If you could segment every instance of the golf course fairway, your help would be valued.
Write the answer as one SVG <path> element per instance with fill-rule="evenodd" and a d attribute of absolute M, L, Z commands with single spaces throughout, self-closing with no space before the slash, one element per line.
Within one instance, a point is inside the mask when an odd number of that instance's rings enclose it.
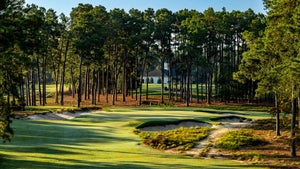
<path fill-rule="evenodd" d="M 226 168 L 231 169 L 249 168 L 257 169 L 262 167 L 244 164 L 236 161 L 220 159 L 208 159 L 194 158 L 179 154 L 169 154 L 140 144 L 140 140 L 138 136 L 133 133 L 135 125 L 140 122 L 158 119 L 188 119 L 195 118 L 204 120 L 212 117 L 216 117 L 221 115 L 211 113 L 197 112 L 189 109 L 177 110 L 146 109 L 124 108 L 110 108 L 109 111 L 99 111 L 70 120 L 14 120 L 12 126 L 15 131 L 13 141 L 0 144 L 0 169 L 95 169 L 99 168 L 134 169 L 168 169 L 172 168 L 181 169 L 193 169 L 197 168 L 218 169 Z"/>

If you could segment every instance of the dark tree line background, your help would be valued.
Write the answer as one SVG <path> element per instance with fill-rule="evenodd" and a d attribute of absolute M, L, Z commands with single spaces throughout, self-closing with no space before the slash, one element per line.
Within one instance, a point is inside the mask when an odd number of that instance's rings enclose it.
<path fill-rule="evenodd" d="M 80 107 L 82 100 L 92 100 L 92 104 L 99 104 L 100 100 L 107 103 L 111 99 L 114 105 L 121 93 L 121 101 L 126 102 L 126 96 L 132 95 L 142 105 L 143 99 L 148 100 L 148 86 L 149 80 L 146 80 L 146 97 L 142 98 L 142 78 L 147 75 L 155 67 L 163 72 L 167 69 L 171 71 L 167 74 L 162 73 L 161 94 L 161 102 L 171 102 L 176 101 L 183 102 L 188 106 L 193 102 L 201 103 L 224 102 L 246 102 L 255 103 L 259 102 L 259 94 L 267 95 L 279 105 L 279 99 L 284 100 L 297 112 L 299 103 L 299 25 L 299 1 L 278 2 L 274 0 L 264 0 L 268 15 L 256 14 L 250 9 L 246 11 L 214 11 L 213 7 L 202 12 L 184 9 L 176 12 L 165 9 L 154 10 L 150 8 L 144 11 L 132 9 L 127 12 L 122 9 L 115 9 L 108 11 L 102 6 L 93 6 L 89 4 L 80 4 L 71 11 L 70 18 L 63 14 L 58 15 L 55 11 L 34 5 L 25 5 L 24 0 L 2 0 L 0 6 L 0 92 L 1 114 L 1 135 L 6 138 L 10 138 L 11 131 L 9 124 L 10 107 L 18 106 L 22 109 L 26 106 L 47 105 L 47 99 L 46 84 L 55 83 L 55 103 L 65 105 L 65 93 L 70 92 L 73 98 L 77 98 L 77 106 Z M 294 66 L 287 69 L 283 66 L 290 63 Z M 169 81 L 164 83 L 164 76 L 168 76 Z M 275 111 L 283 110 L 278 106 Z M 293 86 L 283 86 L 288 83 Z M 285 87 L 289 89 L 283 93 Z M 292 97 L 286 93 L 293 93 Z M 287 36 L 286 31 L 290 32 Z"/>
<path fill-rule="evenodd" d="M 250 9 L 244 12 L 236 11 L 229 12 L 224 9 L 216 13 L 211 7 L 202 13 L 194 10 L 182 10 L 174 13 L 167 9 L 160 9 L 156 11 L 150 8 L 144 11 L 133 9 L 127 12 L 121 9 L 115 9 L 108 11 L 102 6 L 94 6 L 87 4 L 80 4 L 73 9 L 69 18 L 62 14 L 58 16 L 54 10 L 31 5 L 23 6 L 22 1 L 4 1 L 6 6 L 3 14 L 12 15 L 18 15 L 13 17 L 3 15 L 4 21 L 16 23 L 11 28 L 20 30 L 11 30 L 8 24 L 2 24 L 9 32 L 4 31 L 3 33 L 12 33 L 6 35 L 11 44 L 3 47 L 1 55 L 9 60 L 13 64 L 7 64 L 16 81 L 17 93 L 11 97 L 13 101 L 18 97 L 18 102 L 27 105 L 45 105 L 47 96 L 46 83 L 56 83 L 55 103 L 64 104 L 65 85 L 69 84 L 74 97 L 78 96 L 78 107 L 82 99 L 92 99 L 94 105 L 98 102 L 100 94 L 112 94 L 114 103 L 117 99 L 117 93 L 123 93 L 122 101 L 126 101 L 126 96 L 130 94 L 135 90 L 141 89 L 141 78 L 147 75 L 151 67 L 156 66 L 163 72 L 166 68 L 164 63 L 168 63 L 169 77 L 169 82 L 162 81 L 162 89 L 161 102 L 164 102 L 163 91 L 168 88 L 168 101 L 175 100 L 174 91 L 181 91 L 176 96 L 176 100 L 185 101 L 188 106 L 193 97 L 197 102 L 228 101 L 243 99 L 253 99 L 256 84 L 248 82 L 244 85 L 232 79 L 232 73 L 237 71 L 242 58 L 242 53 L 248 50 L 246 42 L 242 36 L 242 32 L 249 31 L 258 36 L 265 28 L 264 15 L 255 13 Z M 192 83 L 197 85 L 197 93 L 192 93 Z"/>

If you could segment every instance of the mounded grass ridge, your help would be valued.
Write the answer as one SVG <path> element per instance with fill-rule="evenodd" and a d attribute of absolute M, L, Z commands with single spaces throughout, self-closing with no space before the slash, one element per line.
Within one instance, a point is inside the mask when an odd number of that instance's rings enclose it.
<path fill-rule="evenodd" d="M 243 164 L 229 160 L 223 160 L 211 159 L 203 160 L 175 154 L 169 154 L 152 148 L 147 146 L 140 145 L 140 138 L 132 132 L 139 123 L 145 121 L 158 121 L 162 119 L 169 121 L 178 121 L 178 119 L 191 119 L 195 118 L 200 121 L 205 121 L 209 118 L 219 116 L 207 113 L 195 112 L 191 109 L 177 108 L 164 110 L 160 108 L 156 108 L 149 110 L 132 107 L 114 107 L 108 108 L 111 112 L 103 111 L 99 111 L 70 120 L 14 120 L 12 124 L 15 134 L 11 142 L 4 144 L 0 144 L 0 169 L 14 169 L 18 168 L 27 169 L 37 168 L 50 169 L 104 169 L 102 168 L 113 169 L 127 168 L 134 169 L 166 169 L 175 168 L 188 169 L 201 168 L 214 169 L 231 168 L 236 169 L 245 168 L 256 169 L 265 168 L 254 165 Z M 258 114 L 262 117 L 266 115 Z"/>

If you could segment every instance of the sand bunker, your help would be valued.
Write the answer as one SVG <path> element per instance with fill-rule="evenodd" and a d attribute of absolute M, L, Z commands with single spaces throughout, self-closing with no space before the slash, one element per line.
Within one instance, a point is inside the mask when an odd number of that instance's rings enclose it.
<path fill-rule="evenodd" d="M 163 131 L 176 129 L 181 127 L 185 128 L 196 127 L 211 127 L 211 124 L 206 123 L 197 121 L 189 120 L 184 120 L 186 121 L 181 121 L 178 123 L 174 124 L 158 125 L 145 127 L 139 128 L 140 130 L 145 131 Z"/>
<path fill-rule="evenodd" d="M 48 112 L 44 112 L 46 113 L 37 114 L 28 116 L 27 118 L 26 116 L 26 119 L 31 120 L 70 120 L 76 118 L 76 117 L 92 113 L 90 112 L 64 112 L 58 113 Z"/>

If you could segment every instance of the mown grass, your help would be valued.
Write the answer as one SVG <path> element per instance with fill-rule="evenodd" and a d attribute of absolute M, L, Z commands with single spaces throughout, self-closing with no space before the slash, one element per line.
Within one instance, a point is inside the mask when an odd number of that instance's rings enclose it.
<path fill-rule="evenodd" d="M 206 108 L 218 110 L 228 111 L 232 110 L 233 111 L 257 111 L 266 112 L 270 111 L 271 107 L 267 106 L 262 106 L 252 105 L 254 106 L 248 105 L 221 105 L 215 106 L 211 105 L 209 106 L 202 106 L 202 108 Z"/>
<path fill-rule="evenodd" d="M 163 169 L 176 168 L 186 169 L 203 168 L 212 169 L 233 168 L 237 169 L 242 168 L 250 168 L 254 169 L 265 168 L 254 165 L 249 165 L 243 164 L 229 160 L 208 159 L 204 160 L 173 154 L 167 154 L 161 151 L 156 150 L 147 146 L 139 145 L 140 141 L 139 137 L 133 133 L 134 128 L 142 122 L 161 119 L 167 119 L 171 120 L 180 119 L 195 119 L 204 120 L 221 115 L 202 112 L 196 112 L 187 108 L 175 109 L 168 109 L 156 108 L 148 110 L 148 108 L 135 108 L 113 107 L 111 108 L 105 108 L 110 112 L 97 112 L 68 121 L 43 121 L 15 120 L 12 125 L 15 135 L 12 142 L 0 145 L 0 169 L 14 169 L 18 168 L 27 169 L 37 168 L 50 169 L 95 169 L 102 168 L 117 169 L 121 168 L 140 169 L 154 169 L 159 168 Z"/>

